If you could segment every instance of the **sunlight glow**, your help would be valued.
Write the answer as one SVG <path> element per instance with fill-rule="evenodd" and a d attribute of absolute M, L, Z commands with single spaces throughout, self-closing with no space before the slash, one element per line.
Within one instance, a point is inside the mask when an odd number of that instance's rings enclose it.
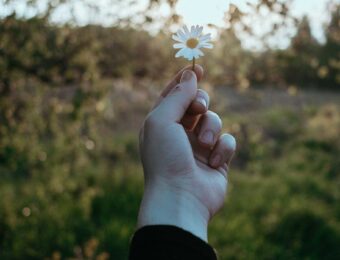
<path fill-rule="evenodd" d="M 78 25 L 85 25 L 90 23 L 101 24 L 105 26 L 111 26 L 118 19 L 131 14 L 145 10 L 149 0 L 145 0 L 135 1 L 134 6 L 117 6 L 112 4 L 111 0 L 88 0 L 87 2 L 96 2 L 100 8 L 100 12 L 97 13 L 84 6 L 82 1 L 77 0 L 73 9 L 69 10 L 66 3 L 60 6 L 52 16 L 51 21 L 57 23 L 69 21 L 73 15 Z M 243 12 L 247 12 L 248 8 L 247 3 L 255 3 L 259 1 L 257 0 L 178 0 L 176 7 L 176 13 L 182 17 L 182 24 L 178 26 L 175 25 L 170 27 L 171 31 L 175 31 L 185 24 L 189 26 L 194 25 L 203 25 L 207 30 L 207 25 L 211 24 L 222 28 L 226 26 L 224 19 L 225 12 L 228 10 L 230 4 L 234 4 Z M 313 35 L 321 42 L 324 42 L 323 26 L 329 22 L 330 15 L 327 11 L 327 5 L 330 0 L 292 0 L 292 13 L 297 18 L 302 18 L 305 14 L 309 18 Z M 0 1 L 0 17 L 8 14 L 15 10 L 19 16 L 31 17 L 36 14 L 28 8 L 24 1 L 18 0 L 14 0 L 7 5 Z M 169 15 L 169 7 L 164 3 L 159 10 L 155 11 L 152 15 L 154 19 L 153 23 L 144 28 L 148 30 L 152 33 L 156 33 L 163 27 L 162 19 Z M 251 16 L 250 26 L 261 35 L 270 29 L 269 25 L 275 17 L 265 15 L 260 19 Z M 289 43 L 289 39 L 295 32 L 294 26 L 288 26 L 282 34 L 274 37 L 271 41 L 273 46 L 280 48 L 285 48 Z M 251 37 L 239 35 L 242 41 L 243 46 L 250 49 L 260 46 Z M 48 0 L 38 0 L 40 10 L 42 10 L 47 7 Z M 208 31 L 212 33 L 213 39 L 216 35 L 215 31 L 208 28 Z M 333 2 L 340 3 L 340 0 L 333 0 Z M 142 22 L 135 19 L 134 22 Z"/>
<path fill-rule="evenodd" d="M 243 12 L 248 12 L 248 8 L 247 3 L 255 3 L 259 1 L 255 0 L 198 0 L 194 1 L 190 0 L 179 0 L 176 9 L 177 13 L 183 17 L 183 23 L 188 25 L 188 26 L 197 24 L 207 26 L 205 25 L 212 24 L 221 27 L 225 27 L 224 14 L 228 9 L 230 4 L 234 4 Z M 300 18 L 306 15 L 310 20 L 313 35 L 320 41 L 324 42 L 323 27 L 330 20 L 329 13 L 326 11 L 328 0 L 311 0 L 307 1 L 303 0 L 294 0 L 292 6 L 293 13 L 295 17 Z M 292 25 L 292 28 L 286 28 L 286 31 L 271 40 L 271 44 L 279 48 L 285 48 L 290 43 L 288 36 L 290 37 L 296 33 Z M 276 17 L 267 17 L 264 15 L 265 19 L 252 19 L 250 24 L 259 35 L 263 34 L 270 27 L 269 24 Z M 241 37 L 243 46 L 247 48 L 252 49 L 259 47 L 258 43 L 249 37 Z M 334 1 L 336 2 L 340 2 L 339 0 Z"/>
<path fill-rule="evenodd" d="M 189 25 L 196 24 L 204 25 L 211 24 L 215 24 L 219 26 L 223 26 L 223 21 L 224 13 L 228 8 L 231 1 L 227 0 L 222 1 L 220 0 L 208 0 L 210 1 L 202 0 L 193 1 L 191 0 L 179 0 L 177 7 L 176 5 L 176 10 L 183 18 L 184 23 Z"/>

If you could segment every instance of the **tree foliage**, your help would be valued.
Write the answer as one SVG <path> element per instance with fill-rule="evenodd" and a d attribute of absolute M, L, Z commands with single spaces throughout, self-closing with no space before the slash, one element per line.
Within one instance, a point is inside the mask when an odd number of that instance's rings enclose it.
<path fill-rule="evenodd" d="M 134 17 L 118 17 L 115 23 L 108 27 L 92 24 L 80 26 L 74 22 L 55 24 L 51 20 L 54 11 L 62 5 L 83 2 L 77 1 L 54 0 L 49 2 L 49 7 L 31 17 L 21 17 L 13 12 L 0 19 L 0 259 L 126 259 L 129 239 L 135 227 L 135 220 L 142 191 L 142 170 L 139 163 L 137 130 L 165 81 L 187 62 L 174 58 L 173 44 L 167 25 L 182 21 L 175 11 L 176 1 L 159 0 L 151 1 L 145 13 L 141 12 Z M 333 10 L 331 22 L 325 27 L 326 43 L 319 43 L 313 38 L 307 17 L 297 21 L 290 16 L 289 1 L 262 0 L 251 6 L 251 12 L 257 12 L 264 8 L 280 15 L 288 23 L 294 20 L 297 31 L 287 49 L 264 48 L 260 53 L 243 48 L 241 33 L 254 34 L 244 18 L 248 15 L 232 4 L 226 16 L 226 28 L 218 28 L 215 46 L 201 61 L 204 67 L 206 81 L 201 84 L 208 89 L 216 101 L 211 105 L 223 118 L 225 129 L 236 136 L 240 147 L 232 166 L 238 174 L 230 175 L 229 200 L 226 208 L 211 226 L 210 241 L 218 250 L 223 259 L 282 259 L 293 258 L 316 259 L 338 259 L 340 235 L 339 178 L 340 166 L 338 157 L 339 151 L 340 114 L 338 106 L 326 103 L 338 104 L 338 94 L 322 93 L 323 88 L 339 90 L 340 73 L 339 58 L 339 6 Z M 296 99 L 287 99 L 287 93 L 282 91 L 283 107 L 279 108 L 272 88 L 286 88 L 295 90 L 312 87 L 319 90 L 315 93 L 311 90 L 304 101 L 312 99 L 323 105 L 299 108 L 293 106 Z M 152 35 L 143 26 L 154 23 L 152 13 L 167 2 L 171 8 L 171 13 L 160 32 Z M 276 24 L 268 34 L 259 37 L 265 42 L 285 24 Z M 132 2 L 113 0 L 115 6 L 128 5 Z M 37 1 L 25 1 L 33 8 L 37 8 Z M 137 16 L 142 18 L 139 25 L 133 23 Z M 258 86 L 264 87 L 262 91 L 253 90 Z M 255 107 L 259 102 L 264 107 Z M 250 92 L 239 92 L 239 88 Z"/>

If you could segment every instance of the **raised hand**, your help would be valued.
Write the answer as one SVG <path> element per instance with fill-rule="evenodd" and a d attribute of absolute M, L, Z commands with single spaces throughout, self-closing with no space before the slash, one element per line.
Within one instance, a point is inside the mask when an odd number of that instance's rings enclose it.
<path fill-rule="evenodd" d="M 161 224 L 177 226 L 189 231 L 207 241 L 207 226 L 209 221 L 223 205 L 227 187 L 227 177 L 228 165 L 235 150 L 236 144 L 235 140 L 230 134 L 221 134 L 222 124 L 221 120 L 217 114 L 208 110 L 209 96 L 205 91 L 197 88 L 197 79 L 201 79 L 203 75 L 203 69 L 197 64 L 194 72 L 186 68 L 179 72 L 162 93 L 152 110 L 146 118 L 140 132 L 140 148 L 145 178 L 145 189 L 138 220 L 139 227 L 147 225 L 157 225 Z"/>

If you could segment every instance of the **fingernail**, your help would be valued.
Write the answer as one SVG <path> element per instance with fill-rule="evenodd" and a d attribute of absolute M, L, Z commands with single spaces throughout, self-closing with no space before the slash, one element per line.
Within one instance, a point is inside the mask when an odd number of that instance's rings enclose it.
<path fill-rule="evenodd" d="M 193 76 L 193 72 L 192 72 L 188 70 L 184 71 L 181 78 L 181 82 L 186 81 L 190 81 Z"/>
<path fill-rule="evenodd" d="M 201 142 L 205 143 L 206 144 L 212 144 L 214 140 L 214 135 L 212 131 L 205 131 L 201 137 Z"/>
<path fill-rule="evenodd" d="M 219 166 L 221 159 L 221 155 L 217 153 L 217 154 L 214 155 L 211 160 L 211 165 L 215 167 Z"/>
<path fill-rule="evenodd" d="M 206 108 L 207 107 L 207 103 L 205 99 L 202 97 L 197 97 L 195 101 L 201 104 L 202 105 Z"/>

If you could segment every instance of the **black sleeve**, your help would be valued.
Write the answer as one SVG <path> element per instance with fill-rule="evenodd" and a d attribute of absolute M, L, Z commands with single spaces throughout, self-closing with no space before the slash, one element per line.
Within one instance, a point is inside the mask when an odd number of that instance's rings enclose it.
<path fill-rule="evenodd" d="M 129 260 L 142 260 L 140 259 L 159 260 L 188 260 L 192 259 L 199 260 L 216 260 L 217 257 L 212 247 L 204 241 L 189 232 L 175 226 L 161 225 L 155 225 L 153 226 L 146 226 L 136 231 L 131 241 L 129 256 Z"/>

